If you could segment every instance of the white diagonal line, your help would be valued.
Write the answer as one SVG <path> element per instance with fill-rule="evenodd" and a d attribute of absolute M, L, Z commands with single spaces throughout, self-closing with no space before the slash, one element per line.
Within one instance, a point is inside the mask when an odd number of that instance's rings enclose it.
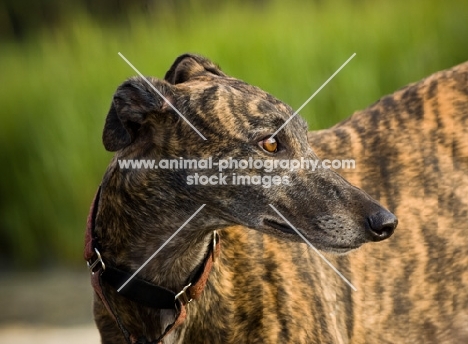
<path fill-rule="evenodd" d="M 190 222 L 192 218 L 196 216 L 196 215 L 205 205 L 204 203 L 184 224 L 165 241 L 158 250 L 151 255 L 132 275 L 127 281 L 123 283 L 121 287 L 116 291 L 120 292 L 140 271 L 141 271 L 169 242 L 183 229 L 186 224 Z"/>
<path fill-rule="evenodd" d="M 118 55 L 144 80 L 174 111 L 182 118 L 186 121 L 186 123 L 192 127 L 192 128 L 202 139 L 207 140 L 188 120 L 180 111 L 172 105 L 172 104 L 168 99 L 164 97 L 162 93 L 154 87 L 154 85 L 149 82 L 133 65 L 130 61 L 129 61 L 119 52 L 118 51 Z"/>
<path fill-rule="evenodd" d="M 344 67 L 356 54 L 357 53 L 353 53 L 346 61 L 323 83 L 315 93 L 310 96 L 300 108 L 294 112 L 292 116 L 287 119 L 283 124 L 270 138 L 274 138 L 282 128 L 283 129 L 306 105 L 327 85 L 330 80 L 338 74 Z"/>
<path fill-rule="evenodd" d="M 306 239 L 304 235 L 299 232 L 272 204 L 269 204 L 272 209 L 300 236 L 324 261 L 349 285 L 354 291 L 357 291 L 357 289 L 330 263 L 313 245 Z"/>

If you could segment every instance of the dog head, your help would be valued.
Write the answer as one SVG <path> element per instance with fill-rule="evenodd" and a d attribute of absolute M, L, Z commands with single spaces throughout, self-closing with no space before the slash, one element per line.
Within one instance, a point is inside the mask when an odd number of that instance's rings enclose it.
<path fill-rule="evenodd" d="M 290 107 L 262 90 L 225 74 L 212 62 L 202 57 L 188 54 L 178 57 L 163 79 L 134 77 L 126 81 L 117 89 L 104 127 L 103 140 L 105 148 L 116 153 L 102 185 L 115 195 L 119 195 L 121 212 L 133 217 L 132 221 L 149 229 L 160 226 L 171 226 L 174 218 L 186 219 L 202 205 L 206 205 L 192 227 L 201 235 L 215 228 L 239 224 L 293 241 L 302 241 L 295 230 L 303 234 L 316 248 L 337 253 L 344 253 L 367 242 L 383 240 L 391 236 L 397 224 L 396 217 L 362 191 L 351 185 L 331 169 L 321 168 L 319 160 L 307 143 L 307 125 L 300 116 L 291 117 L 294 113 Z M 290 122 L 275 133 L 286 121 Z M 122 160 L 128 165 L 122 167 Z"/>

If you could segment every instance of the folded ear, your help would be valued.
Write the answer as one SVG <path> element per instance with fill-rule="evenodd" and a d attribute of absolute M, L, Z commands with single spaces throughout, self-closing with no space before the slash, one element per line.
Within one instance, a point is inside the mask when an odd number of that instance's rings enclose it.
<path fill-rule="evenodd" d="M 220 69 L 219 67 L 209 60 L 201 56 L 196 55 L 192 54 L 185 54 L 178 57 L 173 64 L 165 76 L 165 80 L 172 84 L 176 84 L 185 82 L 195 77 L 206 75 L 227 76 Z"/>
<path fill-rule="evenodd" d="M 103 143 L 107 151 L 117 151 L 130 145 L 138 136 L 141 127 L 143 126 L 148 114 L 162 112 L 166 110 L 166 103 L 142 78 L 134 77 L 124 82 L 117 90 L 115 94 L 108 114 L 106 120 L 103 132 Z M 166 98 L 170 98 L 170 86 L 164 81 L 152 78 L 147 78 Z"/>

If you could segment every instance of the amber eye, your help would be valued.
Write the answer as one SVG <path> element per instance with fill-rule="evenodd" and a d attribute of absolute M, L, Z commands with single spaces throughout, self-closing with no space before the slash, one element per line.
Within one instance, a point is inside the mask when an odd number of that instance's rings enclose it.
<path fill-rule="evenodd" d="M 265 139 L 260 142 L 261 147 L 268 152 L 273 153 L 277 151 L 278 145 L 277 141 L 273 138 L 270 137 L 270 138 Z"/>

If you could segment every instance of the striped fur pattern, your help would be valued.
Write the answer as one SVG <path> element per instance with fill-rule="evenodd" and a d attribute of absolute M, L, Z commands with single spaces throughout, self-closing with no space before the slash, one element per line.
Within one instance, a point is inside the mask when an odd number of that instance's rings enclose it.
<path fill-rule="evenodd" d="M 399 216 L 401 225 L 393 237 L 378 244 L 367 244 L 347 255 L 335 256 L 377 239 L 369 234 L 368 219 L 376 214 L 389 214 L 378 202 L 331 171 L 277 171 L 292 177 L 293 185 L 267 189 L 260 187 L 187 187 L 184 171 L 152 170 L 120 170 L 117 163 L 119 158 L 222 157 L 272 157 L 256 144 L 275 131 L 293 112 L 288 106 L 259 89 L 227 76 L 207 59 L 185 54 L 176 61 L 163 80 L 150 80 L 207 138 L 206 143 L 139 79 L 131 79 L 118 88 L 106 121 L 103 137 L 105 148 L 117 152 L 103 179 L 101 200 L 96 223 L 104 260 L 133 272 L 203 203 L 208 204 L 141 273 L 140 277 L 178 291 L 202 259 L 213 229 L 221 229 L 222 251 L 200 300 L 189 304 L 187 320 L 166 339 L 164 343 L 457 343 L 468 339 L 468 298 L 465 286 L 468 282 L 467 189 L 468 148 L 466 144 L 468 103 L 468 65 L 444 72 L 395 93 L 329 130 L 307 133 L 304 121 L 298 117 L 289 123 L 278 136 L 282 157 L 301 157 L 356 158 L 356 170 L 344 174 L 347 180 L 365 190 Z M 152 341 L 174 317 L 171 311 L 156 311 L 128 302 L 109 287 L 109 299 L 127 328 Z M 285 226 L 265 224 L 282 222 L 267 206 L 273 204 L 320 249 L 359 290 L 354 292 L 299 238 Z M 120 331 L 97 297 L 94 315 L 104 343 L 124 343 Z"/>
<path fill-rule="evenodd" d="M 309 142 L 319 156 L 335 158 L 355 156 L 357 170 L 343 171 L 342 175 L 352 183 L 361 187 L 379 200 L 398 216 L 400 224 L 393 238 L 378 245 L 369 245 L 341 260 L 359 291 L 341 299 L 341 313 L 350 326 L 345 343 L 468 343 L 468 62 L 448 70 L 440 72 L 383 98 L 365 110 L 356 113 L 349 119 L 327 130 L 309 133 Z M 345 311 L 348 304 L 352 305 L 353 312 Z"/>

